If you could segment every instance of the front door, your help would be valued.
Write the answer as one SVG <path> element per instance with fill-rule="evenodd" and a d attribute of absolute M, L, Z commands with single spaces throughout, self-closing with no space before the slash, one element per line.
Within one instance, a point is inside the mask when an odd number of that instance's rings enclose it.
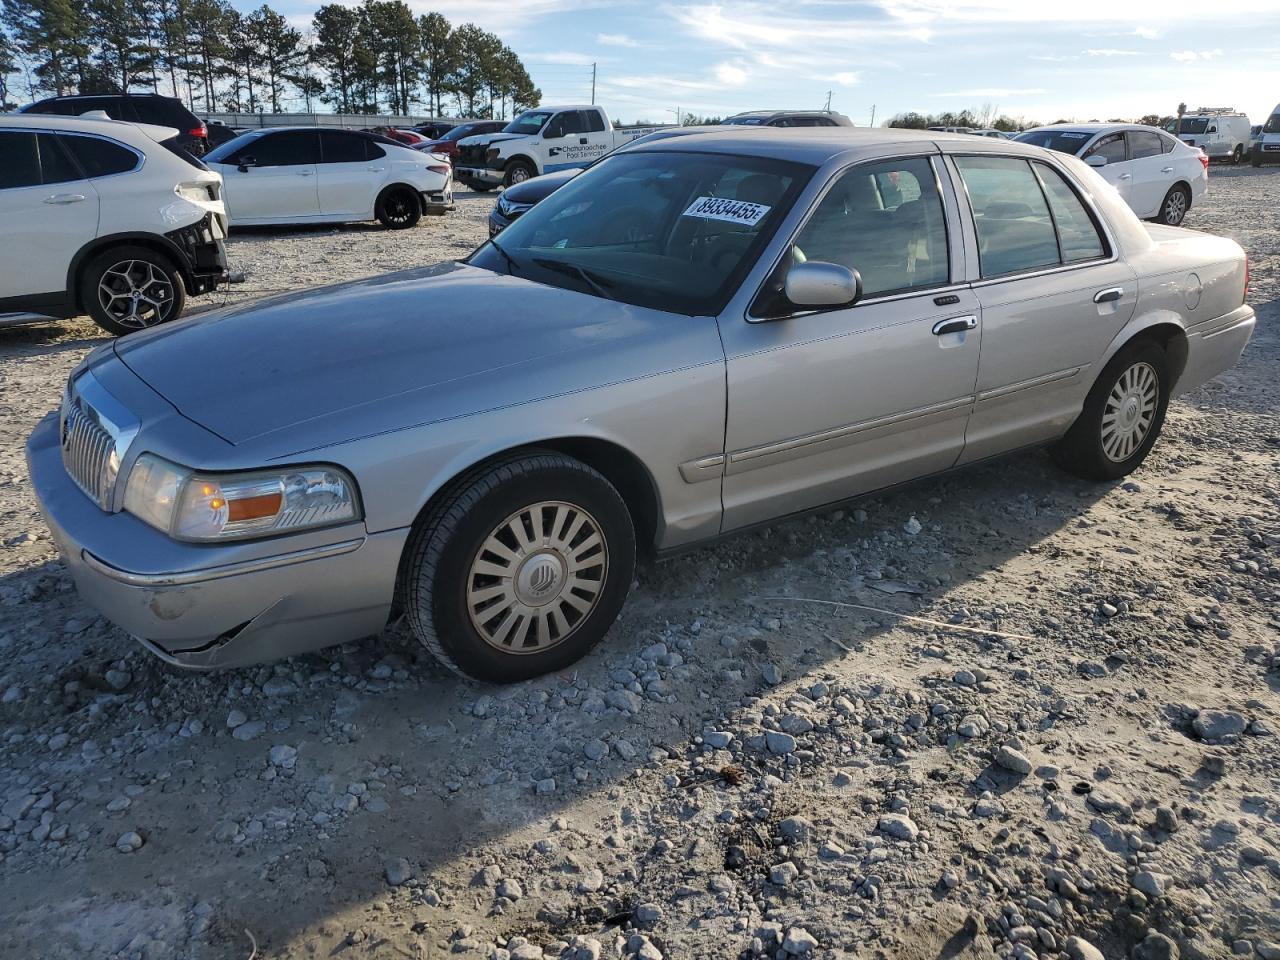
<path fill-rule="evenodd" d="M 950 282 L 962 272 L 947 238 L 959 230 L 954 195 L 941 183 L 936 155 L 861 162 L 841 174 L 824 194 L 752 309 L 753 321 L 732 318 L 722 325 L 728 368 L 728 411 L 723 491 L 726 530 L 828 503 L 952 466 L 961 452 L 979 361 L 979 305 L 969 288 Z M 791 264 L 800 260 L 833 262 L 859 271 L 864 297 L 851 307 L 815 313 L 793 310 L 775 290 Z"/>
<path fill-rule="evenodd" d="M 1090 157 L 1100 157 L 1106 160 L 1106 164 L 1097 169 L 1101 176 L 1115 187 L 1125 201 L 1130 202 L 1133 175 L 1129 164 L 1124 132 L 1117 132 L 1102 136 L 1087 149 L 1082 156 L 1087 162 Z"/>
<path fill-rule="evenodd" d="M 224 193 L 231 223 L 304 221 L 319 216 L 317 179 L 318 139 L 315 130 L 285 130 L 266 134 L 245 145 L 224 163 L 212 165 L 224 178 Z"/>
<path fill-rule="evenodd" d="M 78 171 L 52 134 L 21 130 L 0 130 L 0 249 L 5 250 L 5 268 L 0 271 L 0 299 L 46 294 L 58 300 L 66 293 L 71 257 L 98 234 L 99 196 L 91 184 Z"/>
<path fill-rule="evenodd" d="M 1061 436 L 1074 420 L 1097 373 L 1096 362 L 1131 316 L 1138 297 L 1133 271 L 1119 259 L 1090 207 L 1054 166 L 1042 161 L 985 154 L 953 158 L 971 202 L 972 217 L 964 225 L 976 233 L 980 276 L 974 287 L 981 306 L 983 325 L 982 348 L 974 411 L 970 417 L 962 463 Z"/>

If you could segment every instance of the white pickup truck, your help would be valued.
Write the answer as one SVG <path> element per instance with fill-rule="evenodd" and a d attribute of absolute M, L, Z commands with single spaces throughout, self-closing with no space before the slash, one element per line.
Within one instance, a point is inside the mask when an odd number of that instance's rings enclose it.
<path fill-rule="evenodd" d="M 629 141 L 662 128 L 658 125 L 615 127 L 603 108 L 592 104 L 532 108 L 521 113 L 500 132 L 469 137 L 459 141 L 454 173 L 455 180 L 475 190 L 486 191 L 501 186 L 509 186 L 549 172 L 584 166 Z"/>

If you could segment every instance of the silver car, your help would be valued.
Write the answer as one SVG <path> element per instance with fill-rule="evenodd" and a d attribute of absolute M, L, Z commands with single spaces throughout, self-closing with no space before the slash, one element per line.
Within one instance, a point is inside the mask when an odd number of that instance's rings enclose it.
<path fill-rule="evenodd" d="M 562 668 L 601 640 L 626 599 L 638 552 L 662 553 L 1010 451 L 1044 443 L 1068 472 L 1106 482 L 1137 469 L 1157 439 L 1169 400 L 1233 365 L 1253 331 L 1244 253 L 1232 240 L 1141 223 L 1109 185 L 1075 157 L 997 139 L 880 129 L 727 131 L 620 151 L 565 185 L 465 260 L 240 306 L 127 337 L 93 352 L 70 377 L 61 412 L 44 419 L 27 443 L 31 476 L 50 527 L 85 599 L 167 661 L 199 669 L 255 663 L 377 633 L 398 610 L 441 661 L 465 676 L 504 683 Z"/>

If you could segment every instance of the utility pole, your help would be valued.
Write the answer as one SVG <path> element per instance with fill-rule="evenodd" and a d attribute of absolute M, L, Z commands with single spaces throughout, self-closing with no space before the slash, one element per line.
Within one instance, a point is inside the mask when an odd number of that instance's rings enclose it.
<path fill-rule="evenodd" d="M 832 92 L 830 89 L 827 93 L 826 103 L 824 109 L 825 112 L 830 112 L 831 106 Z"/>
<path fill-rule="evenodd" d="M 874 103 L 871 109 L 870 127 L 874 127 L 876 109 L 876 105 Z"/>
<path fill-rule="evenodd" d="M 595 104 L 596 83 L 597 71 L 597 64 L 593 61 L 592 68 L 591 93 L 591 105 Z"/>

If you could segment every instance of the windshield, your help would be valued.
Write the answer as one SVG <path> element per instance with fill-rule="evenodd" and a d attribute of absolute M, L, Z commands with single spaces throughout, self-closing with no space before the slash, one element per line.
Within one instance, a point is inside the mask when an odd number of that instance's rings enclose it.
<path fill-rule="evenodd" d="M 468 260 L 478 267 L 623 302 L 688 315 L 708 315 L 720 312 L 814 170 L 810 166 L 763 158 L 715 154 L 644 151 L 618 153 L 606 158 L 531 209 Z"/>
<path fill-rule="evenodd" d="M 1073 155 L 1077 155 L 1095 134 L 1087 131 L 1044 129 L 1028 131 L 1017 136 L 1016 141 Z"/>
<path fill-rule="evenodd" d="M 553 114 L 553 111 L 527 111 L 518 116 L 503 128 L 502 132 L 520 134 L 535 134 L 539 132 Z"/>
<path fill-rule="evenodd" d="M 1280 133 L 1280 112 L 1277 112 L 1268 119 L 1263 128 L 1262 132 L 1268 134 Z"/>

